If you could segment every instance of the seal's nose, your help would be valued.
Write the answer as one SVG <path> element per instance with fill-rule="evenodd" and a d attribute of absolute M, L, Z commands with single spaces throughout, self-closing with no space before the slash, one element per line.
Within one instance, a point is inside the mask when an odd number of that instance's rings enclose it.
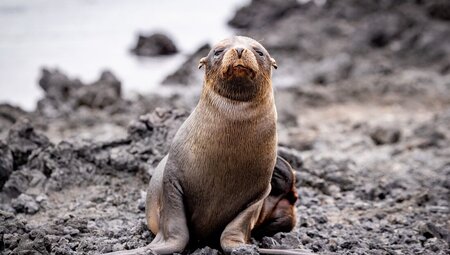
<path fill-rule="evenodd" d="M 242 54 L 244 50 L 244 48 L 235 48 L 236 51 L 238 55 L 238 58 L 241 58 Z"/>

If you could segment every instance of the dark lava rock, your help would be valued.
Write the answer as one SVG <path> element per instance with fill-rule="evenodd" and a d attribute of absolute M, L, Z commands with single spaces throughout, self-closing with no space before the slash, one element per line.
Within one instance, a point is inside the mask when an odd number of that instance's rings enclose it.
<path fill-rule="evenodd" d="M 384 14 L 378 13 L 371 16 L 367 17 L 366 22 L 367 27 L 364 28 L 361 32 L 366 34 L 366 40 L 368 44 L 372 47 L 377 48 L 381 48 L 386 46 L 394 40 L 399 38 L 402 34 L 405 31 L 412 25 L 410 20 L 403 16 L 396 13 L 392 13 Z"/>
<path fill-rule="evenodd" d="M 57 99 L 68 99 L 72 95 L 74 91 L 78 90 L 82 85 L 81 81 L 77 79 L 69 79 L 66 75 L 62 73 L 57 69 L 53 70 L 49 70 L 45 68 L 42 71 L 41 79 L 40 77 L 39 81 L 39 85 L 44 91 L 47 97 Z"/>
<path fill-rule="evenodd" d="M 259 255 L 259 253 L 256 246 L 252 245 L 247 245 L 249 246 L 244 246 L 237 248 L 233 249 L 231 253 L 231 255 Z"/>
<path fill-rule="evenodd" d="M 361 198 L 365 200 L 378 201 L 388 199 L 392 199 L 396 201 L 400 202 L 404 200 L 407 193 L 406 188 L 407 184 L 401 180 L 394 179 L 392 180 L 382 180 L 375 182 L 367 182 L 363 184 L 360 188 L 357 193 Z"/>
<path fill-rule="evenodd" d="M 249 28 L 259 28 L 271 23 L 276 20 L 284 16 L 289 12 L 301 6 L 298 1 L 292 0 L 281 1 L 273 0 L 252 0 L 248 6 L 245 6 L 238 10 L 235 15 L 228 23 L 232 27 L 243 29 L 242 28 L 248 29 Z"/>
<path fill-rule="evenodd" d="M 46 177 L 45 183 L 39 182 L 39 177 L 34 176 L 35 181 L 30 183 L 30 188 L 35 188 L 39 190 L 46 190 L 57 191 L 72 185 L 80 185 L 87 182 L 95 172 L 97 169 L 93 163 L 89 159 L 85 154 L 94 154 L 88 145 L 71 144 L 64 141 L 55 146 L 50 146 L 31 157 L 25 169 L 36 169 Z M 28 174 L 33 173 L 30 170 Z M 104 169 L 106 172 L 108 169 Z"/>
<path fill-rule="evenodd" d="M 18 122 L 11 131 L 8 142 L 14 160 L 14 164 L 21 167 L 12 173 L 2 189 L 10 198 L 14 198 L 25 192 L 29 194 L 38 195 L 46 191 L 58 191 L 76 185 L 84 185 L 93 182 L 93 176 L 103 173 L 115 174 L 121 172 L 136 172 L 140 170 L 146 171 L 160 160 L 167 153 L 170 143 L 178 128 L 188 116 L 188 112 L 181 110 L 158 109 L 151 113 L 142 116 L 130 125 L 129 134 L 127 138 L 98 143 L 78 141 L 69 142 L 63 141 L 56 145 L 50 144 L 45 136 L 37 135 L 29 123 Z M 94 183 L 103 183 L 105 178 L 95 178 Z M 20 202 L 15 208 L 21 212 Z M 30 209 L 30 213 L 34 210 Z"/>
<path fill-rule="evenodd" d="M 197 249 L 192 253 L 190 254 L 193 255 L 217 255 L 221 254 L 218 250 L 214 249 L 211 248 L 207 246 L 208 247 L 200 248 L 202 249 Z"/>
<path fill-rule="evenodd" d="M 36 133 L 30 121 L 23 119 L 15 124 L 10 130 L 6 141 L 12 153 L 14 160 L 14 169 L 16 169 L 27 162 L 29 157 L 34 150 L 40 149 L 44 149 L 50 145 L 48 138 L 43 135 Z"/>
<path fill-rule="evenodd" d="M 401 135 L 401 131 L 395 128 L 381 127 L 377 127 L 371 132 L 370 136 L 376 145 L 380 145 L 397 143 L 400 139 Z"/>
<path fill-rule="evenodd" d="M 331 58 L 327 58 L 321 61 L 318 66 L 313 77 L 313 82 L 317 84 L 324 85 L 338 81 L 347 79 L 350 75 L 350 73 L 353 67 L 353 61 L 350 55 L 346 54 L 340 54 Z"/>
<path fill-rule="evenodd" d="M 13 157 L 11 152 L 8 146 L 0 140 L 0 190 L 2 190 L 4 183 L 7 181 L 13 170 Z"/>
<path fill-rule="evenodd" d="M 412 64 L 416 64 L 420 66 L 429 66 L 435 63 L 441 63 L 441 67 L 449 62 L 447 57 L 450 53 L 450 47 L 447 43 L 442 43 L 450 40 L 450 29 L 448 24 L 428 24 L 424 24 L 416 25 L 404 32 L 403 36 L 400 40 L 400 49 L 398 52 L 398 56 Z"/>
<path fill-rule="evenodd" d="M 445 147 L 445 141 L 447 138 L 445 134 L 442 129 L 446 129 L 445 125 L 439 125 L 439 123 L 427 123 L 418 127 L 414 130 L 414 136 L 418 141 L 417 146 L 421 148 L 436 147 Z"/>
<path fill-rule="evenodd" d="M 121 99 L 121 83 L 116 77 L 116 76 L 109 71 L 103 71 L 100 76 L 99 80 L 90 85 L 81 87 L 76 94 L 77 102 L 77 106 L 87 106 L 91 108 L 104 108 L 107 106 L 112 105 Z"/>
<path fill-rule="evenodd" d="M 189 115 L 187 111 L 180 109 L 166 109 L 158 108 L 152 113 L 140 116 L 138 121 L 133 121 L 130 125 L 128 129 L 129 138 L 133 141 L 133 145 L 130 149 L 130 152 L 140 159 L 145 161 L 154 160 L 158 161 L 167 154 L 170 144 L 178 129 L 184 121 Z M 155 158 L 151 158 L 150 156 L 156 156 Z M 148 162 L 152 164 L 156 162 Z"/>
<path fill-rule="evenodd" d="M 50 70 L 44 69 L 39 83 L 45 93 L 45 97 L 38 102 L 37 108 L 38 112 L 48 117 L 56 117 L 70 114 L 77 109 L 82 106 L 94 109 L 102 109 L 106 107 L 111 106 L 121 101 L 121 82 L 109 71 L 103 71 L 99 79 L 91 84 L 83 84 L 77 79 L 71 79 L 58 70 Z"/>
<path fill-rule="evenodd" d="M 66 75 L 62 73 L 58 70 L 53 70 L 43 69 L 39 83 L 40 87 L 44 90 L 45 98 L 38 101 L 37 110 L 41 113 L 47 116 L 54 116 L 59 114 L 62 112 L 70 112 L 74 108 L 73 104 L 73 94 L 83 85 L 80 80 L 76 79 L 69 79 Z"/>
<path fill-rule="evenodd" d="M 450 2 L 447 0 L 439 0 L 435 1 L 426 1 L 428 2 L 432 2 L 427 5 L 427 11 L 429 16 L 433 18 L 448 21 L 450 21 Z"/>
<path fill-rule="evenodd" d="M 32 236 L 32 233 L 28 234 L 27 234 L 20 237 L 19 242 L 16 248 L 14 249 L 12 254 L 40 254 L 45 255 L 50 254 L 51 248 L 51 242 L 43 233 L 39 233 L 35 236 Z"/>
<path fill-rule="evenodd" d="M 208 44 L 204 44 L 206 45 L 201 46 L 197 51 L 190 55 L 186 61 L 172 74 L 168 75 L 162 82 L 162 84 L 169 85 L 201 85 L 202 83 L 203 72 L 198 70 L 198 65 L 201 58 L 207 56 L 212 47 Z"/>
<path fill-rule="evenodd" d="M 178 52 L 178 50 L 174 43 L 166 34 L 156 33 L 149 36 L 139 35 L 137 45 L 132 50 L 133 53 L 139 56 L 151 56 L 170 55 L 174 54 Z"/>
<path fill-rule="evenodd" d="M 29 232 L 30 230 L 27 224 L 26 220 L 21 219 L 17 219 L 13 213 L 6 212 L 0 210 L 0 223 L 2 223 L 1 227 L 0 228 L 0 235 L 9 234 L 18 234 L 22 235 Z"/>
<path fill-rule="evenodd" d="M 47 178 L 40 170 L 34 169 L 30 169 L 26 167 L 22 167 L 22 169 L 14 171 L 9 178 L 5 184 L 3 190 L 6 195 L 11 198 L 14 198 L 25 192 L 33 193 L 35 195 L 41 194 L 44 190 L 44 185 L 46 182 Z M 31 188 L 33 190 L 28 190 Z"/>
<path fill-rule="evenodd" d="M 18 120 L 21 118 L 25 117 L 29 114 L 20 108 L 7 104 L 0 104 L 0 130 L 5 130 L 8 128 Z"/>
<path fill-rule="evenodd" d="M 334 184 L 338 186 L 341 190 L 346 191 L 352 190 L 356 187 L 355 168 L 356 163 L 351 160 L 336 160 L 332 158 L 309 158 L 304 161 L 304 165 L 300 171 L 301 172 L 305 172 L 313 178 L 319 178 L 323 181 L 315 182 L 317 181 L 312 182 L 320 185 L 313 187 L 320 189 L 325 193 L 329 193 L 328 189 L 332 186 L 329 184 Z M 303 182 L 303 178 L 299 181 Z"/>
<path fill-rule="evenodd" d="M 34 214 L 40 209 L 39 205 L 35 200 L 34 198 L 30 196 L 25 194 L 21 194 L 20 196 L 15 199 L 13 199 L 11 203 L 13 208 L 19 213 Z"/>
<path fill-rule="evenodd" d="M 427 238 L 436 237 L 436 238 L 444 240 L 449 246 L 450 248 L 450 232 L 449 230 L 442 227 L 439 227 L 432 223 L 428 222 L 426 223 L 421 223 L 419 226 L 419 232 L 424 236 Z"/>

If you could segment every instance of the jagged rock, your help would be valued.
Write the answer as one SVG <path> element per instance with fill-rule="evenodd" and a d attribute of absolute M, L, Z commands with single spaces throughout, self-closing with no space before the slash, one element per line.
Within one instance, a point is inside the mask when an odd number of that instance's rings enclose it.
<path fill-rule="evenodd" d="M 189 113 L 181 109 L 167 109 L 157 108 L 155 111 L 149 114 L 140 116 L 138 121 L 133 121 L 128 128 L 129 138 L 133 140 L 133 145 L 130 149 L 130 152 L 142 160 L 148 161 L 151 153 L 154 157 L 156 154 L 156 160 L 160 160 L 167 153 L 173 138 L 178 129 L 187 117 L 188 117 Z"/>
<path fill-rule="evenodd" d="M 353 67 L 353 62 L 350 55 L 346 54 L 341 54 L 322 60 L 315 71 L 314 78 L 313 76 L 313 81 L 318 84 L 324 85 L 335 82 L 347 79 L 350 75 L 350 73 Z"/>
<path fill-rule="evenodd" d="M 40 171 L 35 169 L 23 168 L 24 169 L 14 171 L 8 180 L 5 184 L 3 190 L 5 194 L 12 198 L 16 197 L 25 192 L 29 194 L 38 195 L 45 191 L 45 185 L 47 181 L 47 177 Z"/>
<path fill-rule="evenodd" d="M 244 246 L 236 248 L 231 251 L 231 255 L 259 255 L 259 253 L 256 247 L 257 246 L 251 245 L 247 246 Z"/>
<path fill-rule="evenodd" d="M 39 100 L 37 106 L 37 110 L 46 116 L 56 116 L 62 113 L 67 113 L 71 111 L 74 107 L 74 101 L 73 94 L 83 85 L 80 80 L 76 79 L 69 79 L 66 75 L 62 73 L 57 69 L 53 70 L 49 70 L 44 68 L 41 75 L 39 82 L 40 87 L 44 90 L 45 96 L 43 99 Z"/>
<path fill-rule="evenodd" d="M 121 99 L 121 82 L 109 71 L 105 71 L 101 73 L 99 80 L 90 85 L 83 86 L 77 91 L 75 96 L 77 99 L 77 106 L 87 106 L 91 108 L 104 108 L 114 104 Z"/>
<path fill-rule="evenodd" d="M 438 0 L 434 1 L 427 1 L 427 11 L 429 16 L 433 18 L 442 20 L 446 21 L 450 21 L 450 2 L 446 0 Z"/>
<path fill-rule="evenodd" d="M 36 133 L 32 124 L 27 119 L 23 119 L 15 124 L 10 130 L 6 141 L 12 153 L 14 161 L 14 169 L 16 169 L 27 162 L 29 157 L 34 150 L 43 149 L 50 145 L 48 138 L 43 135 Z"/>
<path fill-rule="evenodd" d="M 42 71 L 41 78 L 39 79 L 39 83 L 40 87 L 44 90 L 46 97 L 58 100 L 68 100 L 74 92 L 80 88 L 83 85 L 80 80 L 76 79 L 70 79 L 64 74 L 57 69 L 51 70 L 44 68 Z"/>
<path fill-rule="evenodd" d="M 157 162 L 167 153 L 170 143 L 178 128 L 188 116 L 188 112 L 180 109 L 157 109 L 153 112 L 142 116 L 130 125 L 128 138 L 99 143 L 75 141 L 71 143 L 63 141 L 55 146 L 51 144 L 45 136 L 36 134 L 29 122 L 19 122 L 10 133 L 9 143 L 15 163 L 21 170 L 14 171 L 6 182 L 3 190 L 9 197 L 14 198 L 23 193 L 38 195 L 46 191 L 58 191 L 76 185 L 83 185 L 95 175 L 101 172 L 106 173 L 112 173 L 116 171 L 135 172 L 139 170 L 146 170 Z M 97 180 L 102 183 L 102 177 Z"/>
<path fill-rule="evenodd" d="M 313 149 L 313 148 L 318 136 L 316 131 L 312 130 L 293 128 L 289 128 L 282 133 L 281 134 L 278 142 L 284 146 L 292 148 L 300 151 L 304 151 Z"/>
<path fill-rule="evenodd" d="M 3 211 L 0 210 L 0 221 L 2 224 L 0 230 L 0 235 L 11 234 L 15 234 L 22 235 L 26 233 L 30 232 L 30 228 L 27 225 L 27 221 L 23 219 L 19 219 L 12 213 L 7 212 Z"/>
<path fill-rule="evenodd" d="M 412 26 L 411 20 L 406 17 L 399 15 L 395 13 L 391 13 L 383 14 L 378 13 L 374 15 L 367 17 L 365 27 L 361 32 L 365 37 L 366 43 L 372 47 L 377 48 L 382 48 L 388 45 L 393 41 L 397 39 L 401 36 L 404 31 L 407 31 L 408 27 Z"/>
<path fill-rule="evenodd" d="M 250 4 L 239 9 L 235 14 L 235 15 L 228 23 L 230 26 L 241 29 L 258 28 L 264 27 L 265 25 L 270 24 L 276 20 L 282 17 L 286 16 L 287 13 L 301 6 L 298 1 L 292 0 L 281 1 L 273 0 L 252 0 Z"/>
<path fill-rule="evenodd" d="M 43 69 L 42 76 L 39 82 L 45 93 L 45 97 L 38 102 L 37 110 L 44 115 L 50 117 L 56 117 L 64 115 L 69 115 L 82 106 L 94 109 L 102 109 L 106 107 L 114 105 L 122 101 L 121 94 L 121 82 L 109 71 L 103 71 L 99 79 L 91 84 L 84 84 L 77 79 L 71 79 L 58 70 L 53 70 Z"/>
<path fill-rule="evenodd" d="M 52 244 L 48 237 L 43 234 L 45 233 L 38 231 L 32 231 L 30 233 L 20 237 L 20 240 L 17 246 L 18 247 L 14 249 L 13 254 L 40 254 L 45 255 L 50 254 Z"/>
<path fill-rule="evenodd" d="M 30 196 L 25 194 L 21 194 L 20 196 L 15 199 L 13 199 L 11 203 L 13 208 L 19 213 L 34 214 L 40 209 L 39 205 L 35 200 L 34 198 Z"/>
<path fill-rule="evenodd" d="M 2 190 L 4 184 L 9 178 L 9 177 L 13 171 L 13 157 L 11 152 L 8 146 L 0 140 L 0 190 Z"/>
<path fill-rule="evenodd" d="M 401 131 L 395 128 L 381 127 L 377 127 L 371 132 L 370 136 L 376 145 L 380 145 L 397 143 L 400 140 L 401 136 Z"/>
<path fill-rule="evenodd" d="M 2 137 L 2 133 L 9 129 L 14 123 L 20 119 L 28 116 L 28 113 L 20 108 L 9 104 L 0 104 L 0 140 Z"/>
<path fill-rule="evenodd" d="M 421 66 L 429 66 L 435 63 L 439 63 L 443 65 L 447 64 L 448 58 L 445 57 L 450 54 L 450 46 L 447 44 L 442 44 L 441 42 L 450 40 L 450 36 L 448 24 L 438 24 L 432 25 L 424 23 L 424 24 L 416 25 L 407 30 L 402 37 L 400 43 L 400 48 L 397 53 L 400 58 L 411 63 Z"/>
<path fill-rule="evenodd" d="M 419 225 L 419 233 L 428 238 L 432 236 L 444 240 L 450 247 L 450 231 L 447 229 L 437 226 L 434 224 L 430 222 L 425 223 L 421 222 Z"/>
<path fill-rule="evenodd" d="M 214 249 L 211 248 L 207 246 L 207 247 L 199 249 L 197 249 L 192 253 L 190 254 L 193 255 L 218 255 L 221 253 L 218 250 Z"/>
<path fill-rule="evenodd" d="M 30 178 L 30 174 L 28 171 L 24 170 L 17 170 L 12 173 L 9 178 L 5 183 L 3 188 L 3 192 L 9 197 L 13 198 L 18 196 L 27 190 L 29 186 Z"/>
<path fill-rule="evenodd" d="M 198 70 L 198 65 L 201 58 L 207 56 L 212 47 L 208 43 L 200 47 L 197 51 L 190 55 L 186 61 L 172 74 L 168 75 L 162 82 L 162 84 L 169 85 L 195 85 L 199 86 L 202 84 L 203 72 Z"/>
<path fill-rule="evenodd" d="M 156 33 L 149 36 L 139 35 L 138 39 L 137 44 L 132 50 L 133 53 L 139 56 L 151 56 L 170 55 L 174 54 L 178 52 L 178 50 L 174 43 L 167 35 L 160 33 Z"/>
<path fill-rule="evenodd" d="M 316 158 L 312 157 L 305 160 L 302 169 L 299 169 L 300 173 L 304 171 L 312 176 L 321 178 L 325 182 L 328 187 L 331 184 L 335 184 L 342 190 L 346 191 L 354 189 L 356 185 L 355 182 L 355 174 L 354 172 L 355 162 L 348 160 L 336 160 L 332 158 Z"/>
<path fill-rule="evenodd" d="M 427 123 L 418 127 L 414 131 L 414 137 L 416 141 L 416 146 L 421 148 L 436 147 L 445 147 L 445 141 L 447 138 L 444 131 L 446 127 L 445 121 L 440 120 L 440 118 L 436 118 L 436 121 L 442 121 L 442 125 L 439 125 L 439 123 Z M 447 129 L 449 125 L 448 123 L 447 125 Z M 442 116 L 437 116 L 440 117 Z"/>
<path fill-rule="evenodd" d="M 71 186 L 72 185 L 80 185 L 84 183 L 95 173 L 97 169 L 94 164 L 84 157 L 84 153 L 89 153 L 90 151 L 86 148 L 82 146 L 76 147 L 77 146 L 63 141 L 57 145 L 48 147 L 31 158 L 26 167 L 29 169 L 36 169 L 45 175 L 47 179 L 43 188 L 45 190 L 57 191 Z M 42 182 L 36 181 L 37 184 Z"/>

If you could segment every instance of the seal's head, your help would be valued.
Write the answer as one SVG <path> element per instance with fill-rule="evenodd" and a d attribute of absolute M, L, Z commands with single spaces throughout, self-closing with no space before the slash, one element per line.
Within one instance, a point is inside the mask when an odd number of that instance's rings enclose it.
<path fill-rule="evenodd" d="M 277 68 L 276 62 L 262 45 L 256 41 L 250 38 L 241 36 L 236 36 L 221 41 L 212 48 L 208 55 L 200 60 L 199 68 L 205 66 L 205 86 L 212 89 L 221 96 L 237 101 L 250 101 L 264 94 L 265 91 L 271 90 L 271 67 Z"/>

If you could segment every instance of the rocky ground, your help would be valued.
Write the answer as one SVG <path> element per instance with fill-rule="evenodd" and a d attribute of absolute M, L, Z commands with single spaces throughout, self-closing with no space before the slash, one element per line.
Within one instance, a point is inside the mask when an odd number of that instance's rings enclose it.
<path fill-rule="evenodd" d="M 255 0 L 238 11 L 229 24 L 236 28 L 236 34 L 247 34 L 263 42 L 277 61 L 280 68 L 273 73 L 279 116 L 279 153 L 289 161 L 296 170 L 299 194 L 297 227 L 290 233 L 283 233 L 252 241 L 260 247 L 302 248 L 321 254 L 449 254 L 450 247 L 450 43 L 450 5 L 448 1 L 391 0 L 373 1 L 293 1 Z M 156 95 L 142 96 L 132 100 L 123 98 L 120 81 L 109 71 L 102 72 L 100 79 L 88 85 L 55 70 L 43 70 L 39 85 L 45 93 L 33 113 L 8 105 L 0 105 L 0 250 L 2 254 L 97 254 L 117 250 L 137 248 L 150 242 L 153 236 L 147 229 L 144 220 L 144 200 L 146 186 L 154 168 L 166 152 L 175 132 L 194 106 L 198 95 L 187 96 L 182 92 L 166 97 Z M 198 92 L 201 82 L 201 72 L 196 69 L 196 59 L 210 47 L 206 44 L 191 56 L 164 84 L 180 84 Z M 201 247 L 185 254 L 221 254 L 218 250 Z M 173 91 L 183 91 L 178 85 Z"/>

